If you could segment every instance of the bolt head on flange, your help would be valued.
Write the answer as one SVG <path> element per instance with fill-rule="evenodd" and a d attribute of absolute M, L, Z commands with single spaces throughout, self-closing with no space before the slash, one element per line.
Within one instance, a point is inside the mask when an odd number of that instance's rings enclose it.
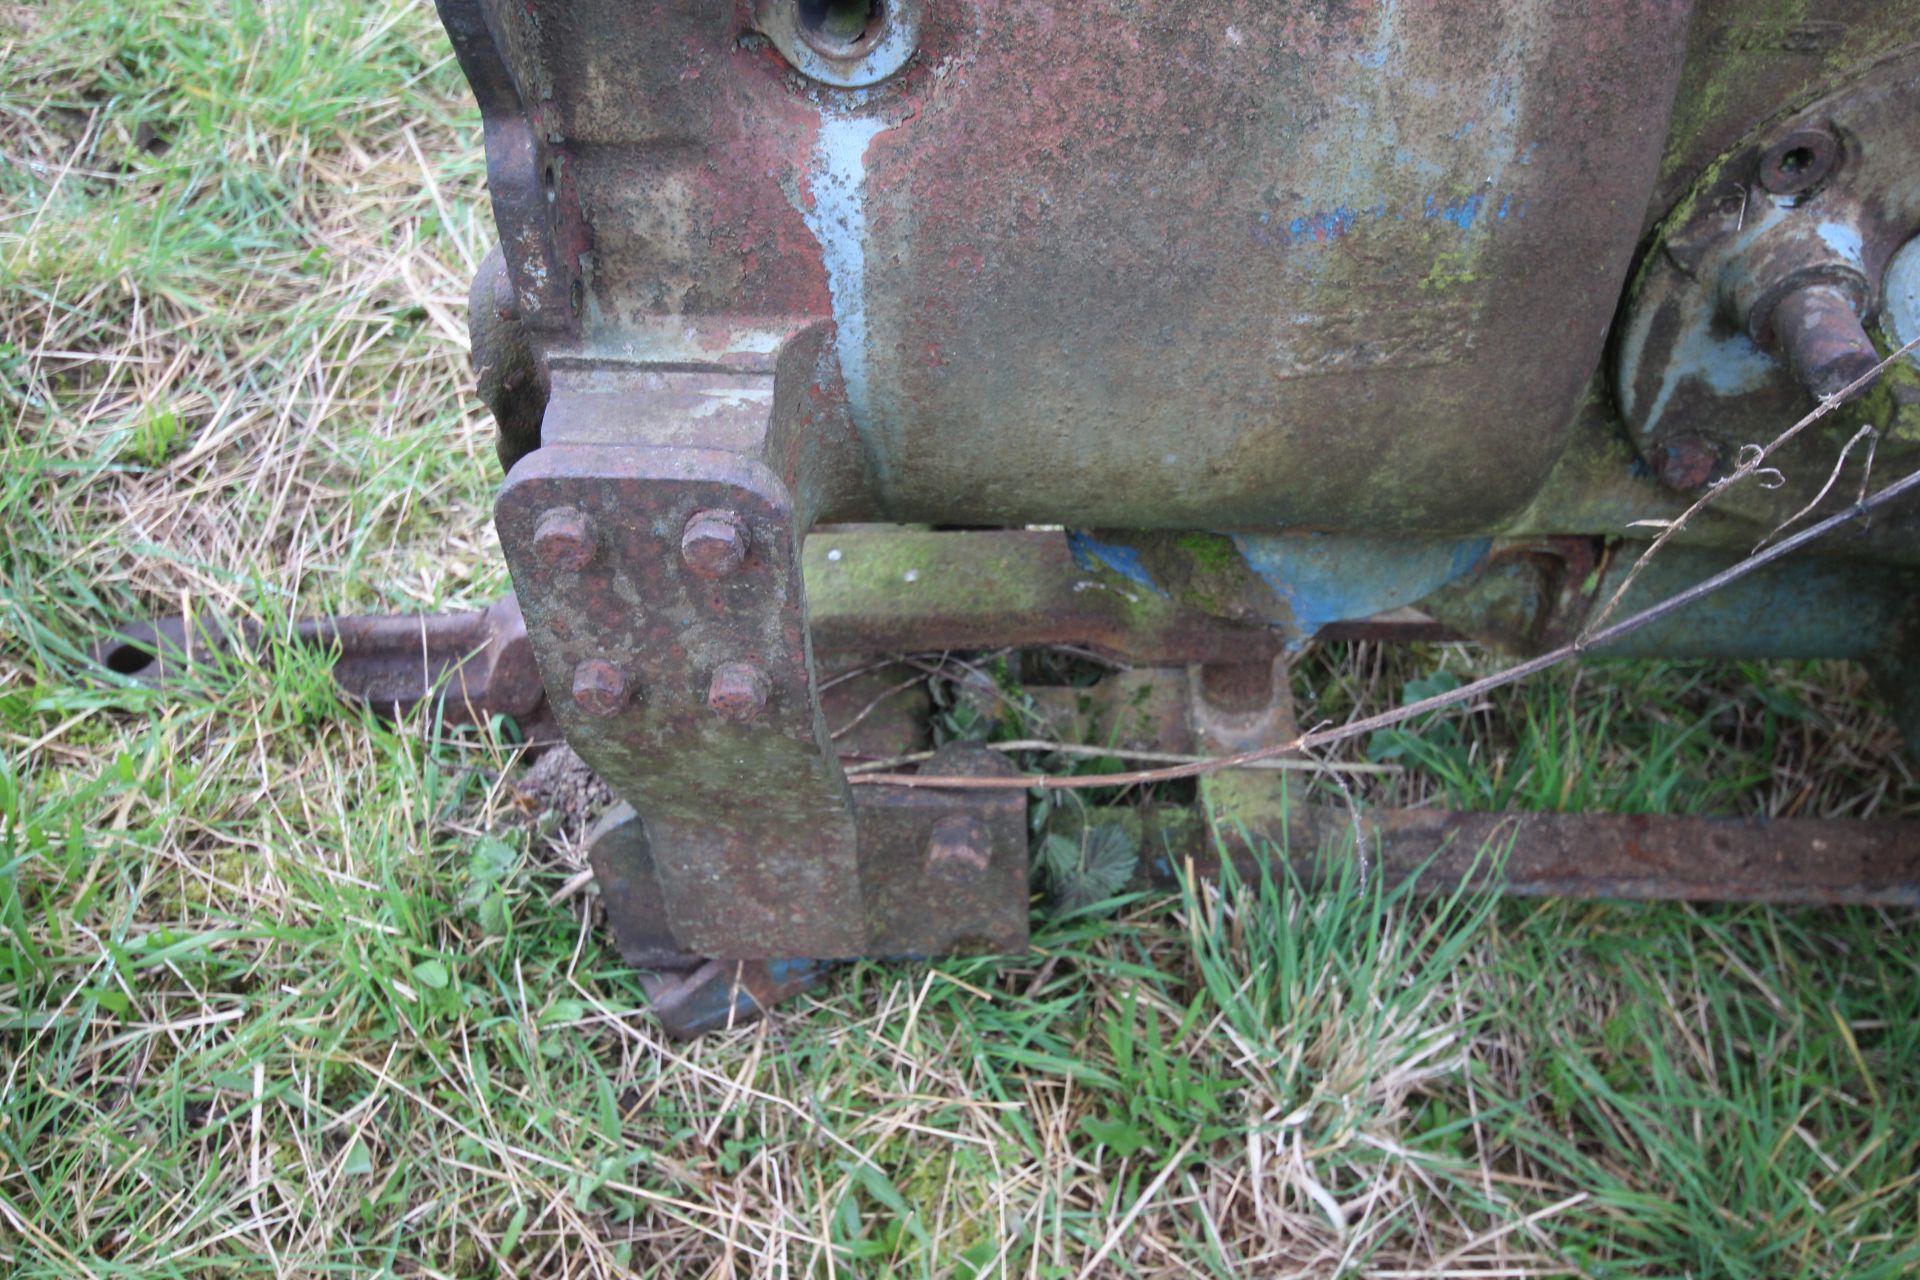
<path fill-rule="evenodd" d="M 574 670 L 571 691 L 576 706 L 585 714 L 598 718 L 608 718 L 618 715 L 630 701 L 630 693 L 624 673 L 612 663 L 601 659 L 589 659 L 578 664 Z"/>
<path fill-rule="evenodd" d="M 985 872 L 990 865 L 992 850 L 991 836 L 985 823 L 974 814 L 956 813 L 943 816 L 934 825 L 926 848 L 926 864 L 929 871 L 951 878 L 966 878 Z"/>
<path fill-rule="evenodd" d="M 740 723 L 753 721 L 765 710 L 770 692 L 770 681 L 764 670 L 755 664 L 741 662 L 723 664 L 715 671 L 710 683 L 707 701 L 709 709 L 723 718 Z"/>
<path fill-rule="evenodd" d="M 1677 490 L 1688 491 L 1702 487 L 1710 480 L 1719 462 L 1720 450 L 1713 442 L 1696 433 L 1684 433 L 1667 440 L 1652 449 L 1651 460 L 1655 474 L 1661 482 Z"/>
<path fill-rule="evenodd" d="M 595 539 L 592 524 L 584 514 L 570 507 L 557 507 L 544 512 L 538 521 L 533 540 L 534 552 L 545 565 L 555 570 L 580 571 L 591 562 L 595 554 Z"/>
<path fill-rule="evenodd" d="M 1759 161 L 1759 177 L 1762 187 L 1775 196 L 1790 197 L 1806 194 L 1827 178 L 1840 159 L 1840 142 L 1830 131 L 1817 128 L 1801 128 L 1793 131 L 1766 149 Z"/>
<path fill-rule="evenodd" d="M 686 524 L 681 541 L 681 550 L 687 567 L 698 576 L 709 579 L 718 579 L 736 572 L 745 560 L 750 541 L 746 524 L 734 513 L 723 509 L 694 512 Z"/>

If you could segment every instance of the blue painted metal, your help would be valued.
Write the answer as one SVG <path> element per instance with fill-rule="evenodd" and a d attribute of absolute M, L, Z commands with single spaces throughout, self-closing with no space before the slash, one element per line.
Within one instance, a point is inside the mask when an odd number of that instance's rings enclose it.
<path fill-rule="evenodd" d="M 1692 658 L 1869 659 L 1910 649 L 1920 633 L 1916 628 L 1920 582 L 1910 570 L 1802 556 L 1788 558 L 1729 585 L 1701 603 L 1679 611 L 1590 654 L 1608 658 Z M 1740 553 L 1670 545 L 1652 558 L 1614 614 L 1618 618 L 1672 596 L 1740 560 Z M 1633 543 L 1619 552 L 1594 593 L 1597 601 L 1611 600 L 1644 547 Z"/>
<path fill-rule="evenodd" d="M 1308 533 L 1304 534 L 1234 534 L 1233 542 L 1254 572 L 1289 606 L 1292 644 L 1297 647 L 1328 624 L 1361 618 L 1415 602 L 1475 569 L 1485 558 L 1491 544 L 1489 539 L 1445 540 L 1410 540 L 1360 535 Z"/>
<path fill-rule="evenodd" d="M 1423 599 L 1442 587 L 1474 571 L 1485 559 L 1492 542 L 1487 538 L 1431 540 L 1312 532 L 1280 534 L 1224 534 L 1245 568 L 1277 598 L 1280 609 L 1268 609 L 1262 620 L 1286 633 L 1288 646 L 1298 648 L 1329 624 L 1363 618 Z M 1139 546 L 1083 531 L 1070 532 L 1068 541 L 1077 562 L 1091 573 L 1106 570 L 1132 584 L 1169 598 L 1174 594 L 1152 574 Z M 1261 608 L 1256 599 L 1235 600 L 1235 615 Z"/>
<path fill-rule="evenodd" d="M 1107 570 L 1166 599 L 1170 594 L 1155 581 L 1142 562 L 1140 549 L 1120 543 L 1102 540 L 1083 530 L 1068 531 L 1068 546 L 1077 564 L 1091 573 Z"/>

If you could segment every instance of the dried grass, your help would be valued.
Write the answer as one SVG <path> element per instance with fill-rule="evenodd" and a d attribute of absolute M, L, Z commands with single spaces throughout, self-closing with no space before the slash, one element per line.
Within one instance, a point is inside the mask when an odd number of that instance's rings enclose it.
<path fill-rule="evenodd" d="M 504 585 L 488 519 L 490 428 L 469 403 L 463 285 L 488 236 L 475 124 L 430 13 L 413 3 L 224 3 L 215 17 L 169 2 L 67 1 L 0 13 L 0 411 L 6 414 L 0 670 L 0 1269 L 11 1275 L 1087 1275 L 1440 1276 L 1901 1274 L 1915 1265 L 1920 969 L 1910 914 L 1399 901 L 1353 884 L 1311 897 L 1275 885 L 1209 890 L 1049 924 L 1022 960 L 852 966 L 771 1023 L 680 1047 L 661 1040 L 582 895 L 557 895 L 576 869 L 525 837 L 500 741 L 386 729 L 335 704 L 323 668 L 292 655 L 166 696 L 87 684 L 79 653 L 114 618 L 192 608 L 279 625 L 300 612 L 481 602 Z M 1855 671 L 1826 665 L 1591 668 L 1474 710 L 1454 770 L 1362 781 L 1398 803 L 1502 786 L 1535 797 L 1632 793 L 1662 732 L 1694 743 L 1673 766 L 1678 806 L 1798 813 L 1914 813 L 1915 783 Z M 1476 661 L 1461 650 L 1352 648 L 1310 662 L 1314 716 L 1358 715 L 1395 701 L 1405 681 Z"/>

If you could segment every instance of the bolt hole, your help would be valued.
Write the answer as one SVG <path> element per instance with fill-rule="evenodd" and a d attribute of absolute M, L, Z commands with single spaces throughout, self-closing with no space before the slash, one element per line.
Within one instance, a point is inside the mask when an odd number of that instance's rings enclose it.
<path fill-rule="evenodd" d="M 571 309 L 576 313 L 580 311 L 583 305 L 584 293 L 583 281 L 576 277 L 572 282 L 570 292 L 570 301 Z"/>
<path fill-rule="evenodd" d="M 139 675 L 154 663 L 155 655 L 152 650 L 132 642 L 126 642 L 117 646 L 105 655 L 103 662 L 110 671 L 126 676 Z"/>
<path fill-rule="evenodd" d="M 828 56 L 846 57 L 860 53 L 875 40 L 885 25 L 886 11 L 883 0 L 797 0 L 800 33 L 816 50 Z"/>
<path fill-rule="evenodd" d="M 1812 150 L 1807 147 L 1801 146 L 1792 148 L 1781 156 L 1777 166 L 1780 172 L 1789 176 L 1798 176 L 1813 168 L 1817 162 L 1817 158 Z"/>
<path fill-rule="evenodd" d="M 557 183 L 557 173 L 553 161 L 548 161 L 544 166 L 542 178 L 544 189 L 551 194 L 555 190 Z"/>

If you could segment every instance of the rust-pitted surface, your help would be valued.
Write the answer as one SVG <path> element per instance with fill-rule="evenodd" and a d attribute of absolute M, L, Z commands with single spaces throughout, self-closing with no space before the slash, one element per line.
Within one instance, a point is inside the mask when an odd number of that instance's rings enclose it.
<path fill-rule="evenodd" d="M 964 954 L 1018 953 L 1027 946 L 1029 910 L 1027 805 L 1023 791 L 959 791 L 858 787 L 861 876 L 866 907 L 869 955 L 895 957 Z M 1003 756 L 976 746 L 953 744 L 941 749 L 926 766 L 948 776 L 1007 775 L 1017 771 Z"/>
<path fill-rule="evenodd" d="M 1476 529 L 1521 505 L 1558 453 L 1578 390 L 1590 372 L 1637 233 L 1640 212 L 1608 197 L 1651 181 L 1676 80 L 1688 3 L 1275 4 L 968 4 L 949 71 L 877 132 L 866 149 L 865 392 L 849 378 L 854 410 L 882 460 L 892 508 L 916 519 L 962 509 L 974 520 L 1070 519 L 1087 525 Z M 996 461 L 990 476 L 970 463 L 983 452 Z"/>
<path fill-rule="evenodd" d="M 1516 894 L 1611 898 L 1664 898 L 1920 906 L 1920 822 L 1794 819 L 1760 820 L 1589 814 L 1512 814 L 1403 810 L 1371 815 L 1367 829 L 1380 840 L 1380 871 L 1392 881 L 1418 874 L 1423 885 L 1445 890 L 1465 881 Z"/>
<path fill-rule="evenodd" d="M 734 959 L 853 956 L 864 951 L 852 810 L 820 718 L 810 667 L 794 514 L 786 488 L 751 457 L 715 450 L 547 445 L 518 463 L 497 500 L 495 518 L 548 687 L 566 688 L 584 663 L 617 664 L 628 690 L 623 706 L 605 717 L 568 703 L 554 708 L 575 750 L 640 814 L 680 945 L 702 954 Z M 746 533 L 746 555 L 732 572 L 715 579 L 693 572 L 681 541 L 691 516 L 727 510 Z M 578 573 L 555 572 L 531 550 L 542 515 L 558 506 L 577 510 L 599 531 L 597 556 Z M 717 676 L 746 663 L 765 679 L 763 706 L 744 720 L 710 704 Z"/>
<path fill-rule="evenodd" d="M 913 59 L 883 84 L 851 91 L 807 81 L 756 31 L 754 5 L 448 0 L 449 15 L 479 12 L 519 97 L 536 122 L 541 154 L 559 157 L 552 207 L 580 215 L 584 298 L 576 329 L 542 339 L 553 362 L 688 367 L 762 360 L 809 323 L 831 321 L 839 377 L 826 386 L 857 426 L 871 487 L 848 490 L 836 515 L 999 522 L 1480 530 L 1520 508 L 1558 454 L 1626 272 L 1678 79 L 1688 0 L 1502 0 L 1471 6 L 1388 0 L 1304 4 L 955 1 L 925 4 Z M 515 280 L 566 267 L 532 259 Z"/>
<path fill-rule="evenodd" d="M 1588 814 L 1469 812 L 1419 809 L 1370 812 L 1359 824 L 1367 842 L 1367 873 L 1393 885 L 1412 879 L 1420 891 L 1446 893 L 1467 887 L 1523 896 L 1920 906 L 1920 822 L 1897 820 L 1750 819 Z M 1203 875 L 1215 874 L 1222 851 L 1232 857 L 1241 876 L 1260 874 L 1256 859 L 1284 856 L 1304 884 L 1318 884 L 1353 859 L 1353 816 L 1328 807 L 1311 812 L 1281 804 L 1276 783 L 1275 802 L 1266 809 L 1242 809 L 1241 838 L 1221 845 L 1183 810 L 1164 809 L 1149 818 L 1156 858 L 1147 866 L 1158 879 L 1171 879 L 1189 860 Z"/>
<path fill-rule="evenodd" d="M 1056 531 L 927 532 L 823 530 L 810 537 L 804 552 L 815 646 L 824 652 L 860 653 L 1067 644 L 1088 646 L 1139 662 L 1242 662 L 1279 653 L 1282 638 L 1267 628 L 1232 622 L 1186 608 L 1150 590 L 1115 582 L 1076 565 L 1063 535 Z"/>

